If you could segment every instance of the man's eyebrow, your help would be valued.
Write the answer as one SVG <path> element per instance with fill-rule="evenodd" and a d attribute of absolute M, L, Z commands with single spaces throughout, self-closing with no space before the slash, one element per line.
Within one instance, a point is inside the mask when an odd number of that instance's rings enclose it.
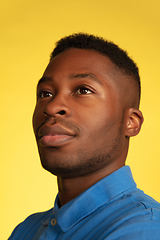
<path fill-rule="evenodd" d="M 38 82 L 37 87 L 42 83 L 47 82 L 53 81 L 54 80 L 50 77 L 42 77 Z"/>
<path fill-rule="evenodd" d="M 92 79 L 98 83 L 98 84 L 102 85 L 102 82 L 92 73 L 79 73 L 77 74 L 71 74 L 69 78 L 71 79 L 82 78 L 86 78 L 88 77 Z M 51 77 L 42 77 L 38 82 L 37 87 L 42 83 L 49 82 L 53 81 L 53 78 Z"/>
<path fill-rule="evenodd" d="M 78 74 L 72 74 L 70 75 L 70 79 L 82 78 L 86 78 L 89 77 L 98 83 L 102 85 L 102 82 L 92 73 L 80 73 Z"/>

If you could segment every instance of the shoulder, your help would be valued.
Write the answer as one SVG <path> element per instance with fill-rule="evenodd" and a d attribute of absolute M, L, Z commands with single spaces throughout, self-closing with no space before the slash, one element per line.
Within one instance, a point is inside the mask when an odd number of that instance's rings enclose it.
<path fill-rule="evenodd" d="M 143 220 L 144 218 L 146 219 L 160 222 L 160 203 L 156 201 L 156 200 L 149 196 L 139 189 L 137 189 L 132 192 L 128 196 L 133 203 L 134 207 L 135 216 L 136 216 L 136 211 L 138 213 L 137 216 L 139 215 L 140 219 L 142 216 Z"/>
<path fill-rule="evenodd" d="M 115 223 L 114 227 L 108 236 L 106 235 L 105 235 L 107 231 L 105 229 L 102 239 L 106 239 L 106 236 L 107 236 L 107 240 L 113 239 L 124 240 L 159 240 L 160 238 L 160 203 L 159 203 L 148 195 L 144 194 L 144 192 L 138 189 L 134 189 L 133 191 L 130 191 L 123 195 L 122 199 L 120 199 L 126 203 L 120 206 L 125 208 L 123 212 L 122 207 L 121 209 L 121 214 Z"/>
<path fill-rule="evenodd" d="M 146 220 L 142 218 L 142 219 L 131 219 L 125 222 L 120 226 L 117 228 L 107 236 L 106 237 L 104 232 L 104 237 L 102 237 L 102 239 L 113 240 L 113 239 L 116 240 L 116 239 L 121 240 L 129 240 L 127 239 L 134 240 L 159 240 L 160 238 L 160 223 L 159 221 L 151 220 Z"/>
<path fill-rule="evenodd" d="M 33 234 L 37 232 L 41 227 L 45 227 L 46 223 L 50 217 L 53 211 L 53 208 L 49 210 L 44 212 L 35 213 L 29 216 L 14 229 L 9 239 L 9 240 L 13 239 L 19 239 L 22 234 L 26 234 L 26 237 L 28 233 L 32 233 Z"/>

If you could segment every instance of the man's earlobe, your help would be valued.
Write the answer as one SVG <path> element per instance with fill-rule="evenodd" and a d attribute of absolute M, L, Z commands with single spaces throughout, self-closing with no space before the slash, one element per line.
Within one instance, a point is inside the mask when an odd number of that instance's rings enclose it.
<path fill-rule="evenodd" d="M 126 126 L 126 136 L 129 137 L 136 136 L 140 131 L 142 124 L 144 120 L 142 112 L 140 110 L 132 108 L 131 107 L 128 111 L 128 114 Z"/>

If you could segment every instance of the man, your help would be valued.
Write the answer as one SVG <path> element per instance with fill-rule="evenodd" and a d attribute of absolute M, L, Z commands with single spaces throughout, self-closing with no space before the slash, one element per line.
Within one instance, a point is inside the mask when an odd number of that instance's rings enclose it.
<path fill-rule="evenodd" d="M 114 44 L 97 37 L 85 34 L 75 34 L 60 40 L 51 55 L 50 62 L 37 86 L 37 102 L 33 117 L 33 125 L 42 165 L 47 170 L 57 176 L 59 192 L 55 201 L 54 208 L 46 212 L 31 215 L 13 231 L 10 240 L 57 239 L 91 240 L 142 239 L 156 240 L 160 239 L 160 204 L 137 188 L 131 174 L 130 168 L 125 165 L 130 137 L 137 135 L 143 122 L 143 115 L 139 109 L 140 93 L 140 80 L 137 66 L 127 55 L 124 51 Z"/>

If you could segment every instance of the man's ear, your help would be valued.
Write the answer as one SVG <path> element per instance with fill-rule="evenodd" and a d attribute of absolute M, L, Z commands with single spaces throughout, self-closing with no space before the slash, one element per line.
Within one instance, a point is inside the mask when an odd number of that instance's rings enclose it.
<path fill-rule="evenodd" d="M 140 131 L 142 124 L 144 120 L 142 113 L 140 110 L 132 108 L 130 108 L 129 110 L 128 108 L 127 115 L 126 130 L 125 135 L 128 137 L 136 136 Z"/>

